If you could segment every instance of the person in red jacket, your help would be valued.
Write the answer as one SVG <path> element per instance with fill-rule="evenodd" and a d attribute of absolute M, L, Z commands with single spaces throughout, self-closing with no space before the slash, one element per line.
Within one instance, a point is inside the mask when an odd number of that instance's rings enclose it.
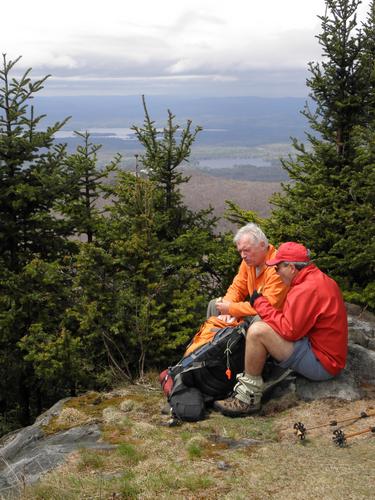
<path fill-rule="evenodd" d="M 274 258 L 266 261 L 266 265 L 274 267 L 284 283 L 290 287 L 282 310 L 275 309 L 263 295 L 256 291 L 250 296 L 250 302 L 262 320 L 251 325 L 246 337 L 245 372 L 237 376 L 238 381 L 230 398 L 215 402 L 214 407 L 225 415 L 234 417 L 248 415 L 260 410 L 262 394 L 267 387 L 262 378 L 262 373 L 268 354 L 283 368 L 292 370 L 312 380 L 319 381 L 328 380 L 339 374 L 345 366 L 347 353 L 348 336 L 347 315 L 345 305 L 339 288 L 335 281 L 322 272 L 310 261 L 309 252 L 303 245 L 293 242 L 281 244 Z"/>

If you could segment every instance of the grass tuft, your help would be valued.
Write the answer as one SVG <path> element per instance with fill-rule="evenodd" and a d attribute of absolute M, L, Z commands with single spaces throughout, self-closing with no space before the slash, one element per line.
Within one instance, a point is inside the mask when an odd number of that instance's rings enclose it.
<path fill-rule="evenodd" d="M 187 450 L 189 458 L 192 459 L 200 458 L 202 455 L 203 451 L 200 445 L 199 444 L 194 442 L 190 442 L 187 446 Z"/>
<path fill-rule="evenodd" d="M 123 496 L 120 498 L 129 499 L 138 498 L 139 496 L 140 491 L 139 487 L 134 484 L 133 483 L 133 482 L 135 478 L 135 474 L 131 471 L 127 471 L 127 472 L 123 474 L 122 479 L 121 477 L 120 494 Z"/>
<path fill-rule="evenodd" d="M 103 468 L 105 463 L 104 457 L 97 451 L 86 449 L 80 449 L 80 458 L 77 465 L 78 470 L 91 469 L 99 470 Z"/>
<path fill-rule="evenodd" d="M 143 456 L 137 449 L 135 446 L 129 443 L 122 443 L 118 445 L 117 451 L 118 453 L 125 462 L 125 463 L 133 465 L 137 464 L 138 462 L 142 460 Z"/>

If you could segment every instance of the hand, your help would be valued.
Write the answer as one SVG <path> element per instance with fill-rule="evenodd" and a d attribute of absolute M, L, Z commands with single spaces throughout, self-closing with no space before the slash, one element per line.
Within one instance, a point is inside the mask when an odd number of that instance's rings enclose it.
<path fill-rule="evenodd" d="M 249 299 L 251 306 L 254 306 L 255 300 L 262 296 L 263 295 L 256 290 L 254 290 L 254 291 L 250 297 Z"/>
<path fill-rule="evenodd" d="M 229 308 L 231 304 L 231 302 L 224 300 L 220 298 L 220 299 L 217 300 L 215 305 L 216 305 L 217 310 L 222 314 L 220 315 L 229 315 Z"/>

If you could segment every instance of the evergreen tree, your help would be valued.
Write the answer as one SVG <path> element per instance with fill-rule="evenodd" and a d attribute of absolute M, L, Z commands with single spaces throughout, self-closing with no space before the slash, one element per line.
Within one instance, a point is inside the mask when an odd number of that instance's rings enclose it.
<path fill-rule="evenodd" d="M 36 116 L 30 103 L 35 94 L 41 90 L 46 78 L 32 81 L 29 69 L 18 79 L 10 77 L 19 58 L 10 62 L 3 54 L 3 65 L 0 71 L 0 280 L 0 387 L 2 398 L 6 400 L 7 407 L 17 411 L 19 420 L 23 425 L 30 423 L 32 407 L 38 407 L 38 386 L 32 364 L 25 360 L 20 344 L 21 340 L 42 316 L 48 324 L 56 320 L 46 317 L 46 303 L 49 299 L 48 277 L 43 283 L 46 289 L 37 291 L 30 287 L 33 262 L 39 261 L 52 266 L 57 259 L 63 258 L 68 248 L 74 244 L 67 242 L 64 224 L 53 212 L 54 204 L 66 187 L 62 181 L 61 171 L 65 158 L 65 146 L 54 144 L 54 133 L 62 127 L 65 121 L 57 123 L 45 131 L 41 130 L 43 116 Z M 61 307 L 53 312 L 58 314 Z"/>
<path fill-rule="evenodd" d="M 0 72 L 1 85 L 0 93 L 0 254 L 5 266 L 12 271 L 17 271 L 35 255 L 50 259 L 60 254 L 66 242 L 61 237 L 63 233 L 63 223 L 53 215 L 52 209 L 55 202 L 65 188 L 60 181 L 61 166 L 65 157 L 65 146 L 54 144 L 54 134 L 64 125 L 65 121 L 56 123 L 45 131 L 37 130 L 44 116 L 34 116 L 34 109 L 30 102 L 34 95 L 41 90 L 47 77 L 32 82 L 29 69 L 18 81 L 10 76 L 12 69 L 19 60 L 8 61 L 3 54 L 3 66 Z"/>
<path fill-rule="evenodd" d="M 64 215 L 64 221 L 72 230 L 80 235 L 85 234 L 88 242 L 92 243 L 98 222 L 103 211 L 98 206 L 98 200 L 106 193 L 105 183 L 116 170 L 121 159 L 121 155 L 117 154 L 111 162 L 102 168 L 98 166 L 97 152 L 101 149 L 102 145 L 94 144 L 90 141 L 90 135 L 87 131 L 83 133 L 79 132 L 75 132 L 76 136 L 80 137 L 83 141 L 83 145 L 78 145 L 76 152 L 67 157 L 64 174 L 66 177 L 66 183 L 69 187 L 62 198 L 57 205 L 58 211 Z"/>
<path fill-rule="evenodd" d="M 372 240 L 374 225 L 374 208 L 369 201 L 371 189 L 366 179 L 368 175 L 368 163 L 359 160 L 358 130 L 370 130 L 374 110 L 373 61 L 373 13 L 366 31 L 357 30 L 356 10 L 360 0 L 326 0 L 326 15 L 321 17 L 322 33 L 317 37 L 323 50 L 324 62 L 309 64 L 311 77 L 307 81 L 316 109 L 312 112 L 307 106 L 304 111 L 313 132 L 308 134 L 309 148 L 294 139 L 293 144 L 297 157 L 282 161 L 292 182 L 283 185 L 283 192 L 275 195 L 272 201 L 276 208 L 272 214 L 268 231 L 274 241 L 296 240 L 310 247 L 321 268 L 333 275 L 346 288 L 355 288 L 363 290 L 373 278 L 371 259 L 367 242 Z M 353 241 L 351 237 L 354 226 L 358 228 L 355 247 L 362 263 L 359 267 L 350 259 L 344 242 Z"/>
<path fill-rule="evenodd" d="M 317 38 L 322 48 L 323 63 L 309 63 L 310 78 L 307 79 L 307 85 L 311 90 L 310 96 L 314 101 L 316 108 L 313 112 L 306 106 L 303 113 L 309 121 L 310 127 L 319 133 L 318 137 L 330 143 L 336 143 L 338 171 L 350 160 L 352 153 L 350 139 L 353 126 L 367 123 L 368 118 L 364 112 L 366 101 L 368 97 L 368 78 L 367 70 L 360 64 L 360 60 L 363 43 L 363 37 L 357 29 L 356 11 L 361 0 L 326 0 L 326 12 L 324 16 L 318 16 L 321 20 L 322 32 Z"/>
<path fill-rule="evenodd" d="M 186 127 L 182 128 L 174 123 L 174 115 L 168 110 L 167 124 L 160 133 L 150 117 L 143 97 L 145 119 L 143 128 L 133 127 L 139 140 L 146 150 L 140 158 L 140 162 L 150 181 L 155 183 L 158 189 L 155 193 L 154 209 L 158 214 L 156 226 L 156 235 L 164 251 L 159 251 L 163 264 L 162 269 L 173 269 L 165 285 L 161 288 L 157 299 L 163 319 L 166 324 L 166 334 L 159 348 L 162 355 L 169 356 L 171 351 L 186 343 L 203 317 L 207 301 L 214 291 L 221 293 L 227 284 L 229 269 L 231 274 L 236 267 L 237 257 L 233 251 L 231 242 L 228 248 L 228 237 L 214 235 L 217 219 L 213 217 L 211 208 L 194 213 L 184 205 L 180 189 L 181 184 L 189 181 L 189 177 L 183 175 L 183 168 L 187 166 L 192 146 L 201 127 L 195 127 L 192 132 L 192 122 L 188 120 Z"/>
<path fill-rule="evenodd" d="M 363 27 L 363 49 L 361 53 L 361 66 L 364 74 L 364 78 L 367 78 L 369 91 L 366 100 L 366 106 L 364 111 L 368 119 L 368 123 L 373 125 L 375 122 L 375 2 L 371 0 L 369 7 L 368 15 Z"/>
<path fill-rule="evenodd" d="M 335 272 L 340 278 L 342 284 L 347 291 L 345 293 L 347 300 L 375 309 L 375 192 L 375 127 L 359 127 L 354 130 L 352 139 L 355 153 L 349 188 L 349 201 L 342 209 L 341 216 L 346 220 L 346 232 L 345 237 L 337 239 L 331 251 L 344 256 L 340 264 L 344 267 L 344 272 L 340 272 L 339 261 Z"/>
<path fill-rule="evenodd" d="M 184 225 L 191 223 L 191 214 L 183 204 L 179 186 L 189 180 L 189 176 L 184 176 L 182 169 L 187 164 L 191 149 L 197 135 L 201 131 L 201 127 L 197 127 L 192 131 L 192 121 L 188 120 L 185 128 L 181 130 L 179 125 L 174 124 L 174 115 L 168 109 L 167 125 L 163 128 L 162 132 L 157 129 L 148 112 L 144 96 L 142 96 L 143 105 L 145 116 L 143 127 L 132 126 L 137 138 L 146 151 L 139 158 L 143 170 L 147 172 L 148 178 L 161 188 L 162 195 L 158 207 L 166 214 L 165 224 L 160 230 L 164 233 L 160 236 L 171 240 L 179 233 Z"/>

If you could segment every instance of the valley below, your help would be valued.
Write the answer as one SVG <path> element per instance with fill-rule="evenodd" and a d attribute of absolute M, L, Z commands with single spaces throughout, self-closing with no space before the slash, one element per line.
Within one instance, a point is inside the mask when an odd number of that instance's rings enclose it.
<path fill-rule="evenodd" d="M 221 177 L 215 177 L 197 170 L 193 170 L 188 172 L 191 177 L 188 183 L 182 185 L 181 189 L 186 205 L 191 209 L 195 211 L 208 208 L 210 205 L 214 210 L 214 215 L 221 218 L 218 227 L 219 232 L 223 232 L 234 229 L 233 224 L 223 218 L 224 212 L 227 207 L 226 200 L 233 201 L 243 209 L 255 211 L 260 217 L 269 217 L 271 210 L 271 206 L 269 200 L 272 194 L 281 190 L 281 186 L 280 182 L 243 181 Z"/>

